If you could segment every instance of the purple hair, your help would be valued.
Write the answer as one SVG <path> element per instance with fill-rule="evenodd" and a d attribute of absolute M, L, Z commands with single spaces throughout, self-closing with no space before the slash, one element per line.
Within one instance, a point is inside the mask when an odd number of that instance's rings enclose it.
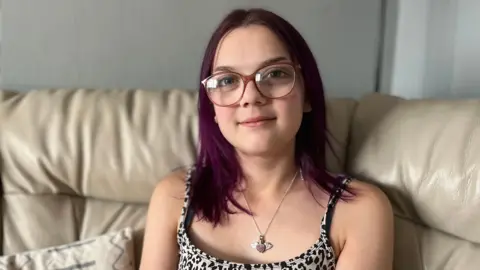
<path fill-rule="evenodd" d="M 300 128 L 296 136 L 295 155 L 296 164 L 301 167 L 306 180 L 310 180 L 331 194 L 339 183 L 337 179 L 328 174 L 326 168 L 326 152 L 327 138 L 325 104 L 322 82 L 314 57 L 306 42 L 297 30 L 288 22 L 272 12 L 261 9 L 242 10 L 238 9 L 228 14 L 220 24 L 212 36 L 207 46 L 201 68 L 200 81 L 211 75 L 214 58 L 220 41 L 229 32 L 239 27 L 251 25 L 262 25 L 268 27 L 285 45 L 294 62 L 300 64 L 305 87 L 305 98 L 310 102 L 312 110 L 304 115 Z M 234 147 L 225 139 L 214 119 L 215 115 L 213 106 L 209 99 L 203 86 L 200 84 L 198 105 L 199 121 L 199 148 L 195 170 L 192 175 L 190 206 L 195 215 L 216 225 L 221 222 L 226 215 L 234 213 L 228 206 L 229 202 L 242 211 L 251 214 L 234 199 L 233 193 L 243 175 Z"/>

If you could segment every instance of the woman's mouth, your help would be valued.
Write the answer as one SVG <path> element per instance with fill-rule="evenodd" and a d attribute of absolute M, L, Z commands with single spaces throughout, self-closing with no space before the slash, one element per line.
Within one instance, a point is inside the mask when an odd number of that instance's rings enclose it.
<path fill-rule="evenodd" d="M 269 123 L 276 119 L 275 117 L 268 117 L 261 116 L 257 117 L 254 117 L 248 118 L 238 123 L 240 125 L 248 127 L 256 127 L 264 125 Z"/>

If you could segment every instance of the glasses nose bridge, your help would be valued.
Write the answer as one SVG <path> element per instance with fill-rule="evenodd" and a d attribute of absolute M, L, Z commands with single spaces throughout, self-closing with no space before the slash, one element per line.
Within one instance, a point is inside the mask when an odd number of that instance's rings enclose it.
<path fill-rule="evenodd" d="M 256 81 L 255 80 L 257 72 L 256 74 L 256 72 L 254 73 L 249 75 L 241 76 L 244 83 L 244 88 L 246 88 L 247 84 L 251 81 L 253 81 L 255 85 Z"/>
<path fill-rule="evenodd" d="M 248 83 L 251 81 L 253 81 L 253 86 L 255 90 L 254 91 L 258 94 L 263 97 L 264 96 L 260 89 L 259 88 L 256 81 L 258 73 L 259 72 L 255 72 L 255 73 L 248 75 L 240 75 L 244 84 L 243 85 L 242 97 L 241 100 L 244 96 L 247 88 Z"/>

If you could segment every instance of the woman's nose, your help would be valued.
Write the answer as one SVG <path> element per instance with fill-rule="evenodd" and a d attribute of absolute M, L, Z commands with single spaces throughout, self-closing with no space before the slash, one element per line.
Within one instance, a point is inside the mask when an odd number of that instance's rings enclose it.
<path fill-rule="evenodd" d="M 240 106 L 245 107 L 252 105 L 261 105 L 265 103 L 266 103 L 266 99 L 261 93 L 258 88 L 256 84 L 253 80 L 251 80 L 243 87 L 245 87 L 243 95 L 240 101 Z"/>

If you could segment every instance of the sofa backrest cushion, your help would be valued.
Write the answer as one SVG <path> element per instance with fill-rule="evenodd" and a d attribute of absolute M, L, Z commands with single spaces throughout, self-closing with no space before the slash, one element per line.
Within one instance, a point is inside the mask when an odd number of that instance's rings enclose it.
<path fill-rule="evenodd" d="M 45 89 L 26 92 L 0 92 L 0 138 L 1 172 L 3 195 L 3 254 L 9 254 L 68 243 L 131 226 L 138 231 L 137 251 L 141 244 L 141 236 L 147 205 L 154 187 L 162 177 L 175 168 L 191 164 L 195 159 L 197 140 L 197 92 L 178 89 L 150 91 L 138 89 L 130 90 Z M 327 153 L 328 166 L 331 171 L 343 171 L 345 163 L 350 124 L 356 103 L 349 99 L 330 99 L 327 105 L 329 127 L 333 149 Z"/>

